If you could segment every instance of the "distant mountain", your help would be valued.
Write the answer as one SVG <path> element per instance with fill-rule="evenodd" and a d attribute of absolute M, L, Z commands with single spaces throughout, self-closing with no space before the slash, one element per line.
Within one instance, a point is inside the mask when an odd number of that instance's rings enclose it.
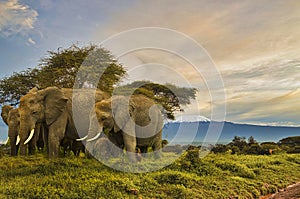
<path fill-rule="evenodd" d="M 300 127 L 292 127 L 270 126 L 264 126 L 244 124 L 238 124 L 229 122 L 225 122 L 219 138 L 217 142 L 220 143 L 228 143 L 236 136 L 244 137 L 249 138 L 247 137 L 253 136 L 258 142 L 262 142 L 271 141 L 278 142 L 280 139 L 291 136 L 300 136 Z M 208 131 L 209 125 L 212 124 L 208 138 L 208 142 L 211 142 L 217 139 L 216 138 L 218 133 L 213 126 L 214 125 L 218 128 L 223 124 L 220 122 L 201 121 L 197 122 L 172 122 L 165 124 L 163 131 L 163 138 L 175 143 L 183 144 L 190 143 L 193 139 L 195 144 L 201 143 Z"/>
<path fill-rule="evenodd" d="M 211 120 L 203 116 L 199 115 L 179 115 L 181 116 L 177 116 L 175 120 L 171 120 L 167 121 L 170 123 L 187 122 L 208 122 Z"/>

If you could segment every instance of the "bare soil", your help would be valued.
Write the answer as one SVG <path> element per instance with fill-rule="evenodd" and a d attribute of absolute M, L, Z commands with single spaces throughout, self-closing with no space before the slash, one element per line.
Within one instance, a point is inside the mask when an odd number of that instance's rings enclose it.
<path fill-rule="evenodd" d="M 300 199 L 300 182 L 293 185 L 291 185 L 284 189 L 280 190 L 277 193 L 268 195 L 266 196 L 260 197 L 260 199 Z"/>

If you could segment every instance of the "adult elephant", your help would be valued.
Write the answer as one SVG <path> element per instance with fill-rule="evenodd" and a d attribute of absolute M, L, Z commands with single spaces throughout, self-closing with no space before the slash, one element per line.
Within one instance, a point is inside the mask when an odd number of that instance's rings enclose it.
<path fill-rule="evenodd" d="M 10 155 L 12 156 L 16 156 L 18 151 L 18 146 L 19 146 L 17 142 L 17 137 L 19 133 L 19 114 L 18 110 L 11 106 L 7 105 L 6 105 L 2 107 L 2 109 L 1 116 L 3 120 L 8 127 L 8 137 L 10 141 Z"/>
<path fill-rule="evenodd" d="M 91 116 L 97 118 L 97 123 L 92 117 L 91 122 L 91 126 L 89 132 L 89 137 L 88 142 L 92 142 L 100 135 L 99 132 L 106 132 L 107 137 L 118 147 L 124 145 L 131 161 L 136 161 L 137 156 L 136 151 L 137 146 L 143 154 L 147 153 L 149 147 L 151 147 L 158 157 L 161 150 L 163 119 L 160 107 L 151 99 L 143 95 L 134 95 L 130 97 L 120 96 L 114 96 L 110 99 L 104 100 L 95 104 L 95 114 Z M 96 131 L 99 134 L 95 135 Z"/>
<path fill-rule="evenodd" d="M 80 138 L 79 135 L 87 134 L 89 125 L 89 121 L 90 103 L 94 103 L 109 97 L 108 94 L 98 90 L 96 92 L 92 91 L 67 89 L 60 89 L 56 87 L 50 87 L 40 90 L 35 90 L 35 92 L 30 92 L 21 97 L 19 109 L 20 117 L 20 155 L 26 155 L 26 143 L 31 140 L 34 134 L 34 130 L 36 123 L 44 123 L 47 129 L 47 132 L 44 137 L 48 153 L 50 158 L 58 156 L 60 143 L 64 137 L 73 140 Z M 80 112 L 80 120 L 80 124 L 75 126 L 73 115 L 72 108 L 79 110 L 78 115 Z M 80 101 L 78 107 L 72 107 L 72 99 Z"/>
<path fill-rule="evenodd" d="M 21 140 L 18 139 L 20 124 L 20 118 L 19 109 L 13 107 L 9 105 L 4 105 L 2 108 L 1 116 L 3 120 L 8 126 L 8 137 L 10 141 L 10 145 L 11 149 L 10 154 L 12 156 L 16 156 L 18 152 L 19 145 L 19 141 Z M 35 129 L 36 133 L 34 137 L 28 144 L 28 148 L 29 154 L 33 154 L 35 153 L 36 143 L 40 143 L 44 141 L 43 140 L 40 133 L 39 133 L 42 127 L 41 124 L 37 124 Z"/>

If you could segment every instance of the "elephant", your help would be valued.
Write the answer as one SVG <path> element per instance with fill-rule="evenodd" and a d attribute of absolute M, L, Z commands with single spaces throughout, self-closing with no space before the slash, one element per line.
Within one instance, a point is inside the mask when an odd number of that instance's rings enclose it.
<path fill-rule="evenodd" d="M 80 141 L 72 140 L 65 137 L 65 139 L 64 137 L 60 143 L 60 146 L 63 147 L 64 156 L 68 155 L 71 150 L 75 156 L 79 156 L 80 152 L 85 152 L 85 148 L 83 143 Z"/>
<path fill-rule="evenodd" d="M 9 105 L 3 105 L 1 115 L 3 120 L 8 126 L 8 136 L 10 141 L 10 145 L 11 149 L 10 154 L 12 156 L 16 156 L 18 152 L 19 145 L 19 141 L 21 140 L 18 139 L 20 124 L 20 118 L 19 109 L 13 107 Z M 39 133 L 41 128 L 42 128 L 41 124 L 37 124 L 36 127 L 35 131 L 37 132 L 36 135 L 32 141 L 28 143 L 28 148 L 29 154 L 33 154 L 35 153 L 36 143 L 38 143 L 38 147 L 42 147 L 40 146 L 43 145 L 43 140 L 40 133 Z"/>
<path fill-rule="evenodd" d="M 10 155 L 12 156 L 16 156 L 18 152 L 18 148 L 19 146 L 17 142 L 17 137 L 19 133 L 19 114 L 18 110 L 13 107 L 9 105 L 4 105 L 2 108 L 1 116 L 3 120 L 8 127 L 8 137 L 10 141 Z"/>
<path fill-rule="evenodd" d="M 71 144 L 72 140 L 70 139 L 64 138 L 60 141 L 60 145 L 63 149 L 63 153 L 65 157 L 66 156 L 70 154 L 71 148 Z"/>
<path fill-rule="evenodd" d="M 80 152 L 86 153 L 85 152 L 85 147 L 83 143 L 81 141 L 73 140 L 71 145 L 71 149 L 75 156 L 79 156 Z"/>
<path fill-rule="evenodd" d="M 94 103 L 110 97 L 108 94 L 100 90 L 74 89 L 69 89 L 54 87 L 48 87 L 41 90 L 34 89 L 32 91 L 21 97 L 19 106 L 20 120 L 20 155 L 26 155 L 26 144 L 34 136 L 34 129 L 37 123 L 43 123 L 47 130 L 44 135 L 44 138 L 49 158 L 54 158 L 58 156 L 60 143 L 65 138 L 73 140 L 79 139 L 83 136 L 87 134 L 89 127 L 89 116 L 91 108 L 89 108 L 90 103 Z M 79 110 L 80 115 L 73 114 L 73 110 Z M 75 107 L 72 102 L 81 102 Z M 75 125 L 76 120 L 79 124 Z"/>
<path fill-rule="evenodd" d="M 138 147 L 142 154 L 146 155 L 150 146 L 158 158 L 160 155 L 161 149 L 163 121 L 161 106 L 157 105 L 153 100 L 143 95 L 139 94 L 130 96 L 114 96 L 108 99 L 96 103 L 94 109 L 95 114 L 91 114 L 91 123 L 88 136 L 87 145 L 97 139 L 101 134 L 102 131 L 107 135 L 108 139 L 118 147 L 125 146 L 129 159 L 134 162 L 137 161 L 138 155 L 136 152 L 136 147 Z"/>
<path fill-rule="evenodd" d="M 119 156 L 123 154 L 123 147 L 124 149 L 123 141 L 122 137 L 115 133 L 112 134 L 111 133 L 109 139 L 108 136 L 105 134 L 101 134 L 101 136 L 94 142 L 92 147 L 90 147 L 88 153 L 86 154 L 92 154 L 94 158 L 98 159 L 99 160 L 109 160 L 107 159 L 112 158 L 121 157 Z"/>

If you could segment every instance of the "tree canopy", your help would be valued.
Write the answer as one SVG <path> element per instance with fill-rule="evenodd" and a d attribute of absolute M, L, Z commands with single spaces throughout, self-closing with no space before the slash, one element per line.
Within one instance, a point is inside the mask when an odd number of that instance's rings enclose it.
<path fill-rule="evenodd" d="M 47 56 L 41 59 L 37 67 L 33 69 L 29 68 L 18 73 L 16 72 L 11 76 L 3 78 L 0 82 L 0 103 L 9 103 L 15 105 L 19 103 L 20 97 L 28 92 L 32 88 L 36 86 L 42 89 L 51 86 L 56 86 L 60 88 L 73 88 L 75 81 L 77 84 L 77 88 L 83 88 L 85 81 L 90 80 L 89 82 L 90 86 L 96 87 L 107 92 L 111 93 L 115 84 L 123 77 L 125 76 L 126 72 L 122 65 L 113 57 L 109 51 L 103 48 L 92 45 L 85 47 L 80 47 L 73 45 L 70 47 L 65 49 L 54 51 L 48 51 Z M 99 74 L 100 70 L 102 75 L 100 78 L 93 74 Z M 98 78 L 96 82 L 95 78 Z"/>
<path fill-rule="evenodd" d="M 19 72 L 20 73 L 15 72 L 9 77 L 7 77 L 3 78 L 0 82 L 0 104 L 9 103 L 12 105 L 17 105 L 21 96 L 26 94 L 30 89 L 37 85 L 37 78 L 36 74 L 37 70 L 28 68 L 29 69 Z"/>
<path fill-rule="evenodd" d="M 175 111 L 183 111 L 182 106 L 190 103 L 190 99 L 195 99 L 196 89 L 180 87 L 170 84 L 163 85 L 147 81 L 137 81 L 126 85 L 118 86 L 120 79 L 126 76 L 126 71 L 123 66 L 119 63 L 109 51 L 101 47 L 95 45 L 91 45 L 84 47 L 80 47 L 73 45 L 65 49 L 59 49 L 56 51 L 49 51 L 45 57 L 40 59 L 38 66 L 35 68 L 29 68 L 23 71 L 14 73 L 10 76 L 0 80 L 0 103 L 5 104 L 9 103 L 13 105 L 17 105 L 21 96 L 26 94 L 29 90 L 36 86 L 42 89 L 51 86 L 56 86 L 60 88 L 81 88 L 86 85 L 94 88 L 98 88 L 111 94 L 114 90 L 116 94 L 128 95 L 126 94 L 143 94 L 153 99 L 164 107 L 166 116 L 173 120 Z"/>
<path fill-rule="evenodd" d="M 150 98 L 154 99 L 157 103 L 162 105 L 166 112 L 165 111 L 166 116 L 170 119 L 174 119 L 174 113 L 177 111 L 183 111 L 182 105 L 190 104 L 190 99 L 195 99 L 196 93 L 196 89 L 194 88 L 177 87 L 177 86 L 171 84 L 167 84 L 163 85 L 155 83 L 148 81 L 135 81 L 135 82 L 116 88 L 115 93 L 123 95 L 136 94 L 142 94 Z"/>

